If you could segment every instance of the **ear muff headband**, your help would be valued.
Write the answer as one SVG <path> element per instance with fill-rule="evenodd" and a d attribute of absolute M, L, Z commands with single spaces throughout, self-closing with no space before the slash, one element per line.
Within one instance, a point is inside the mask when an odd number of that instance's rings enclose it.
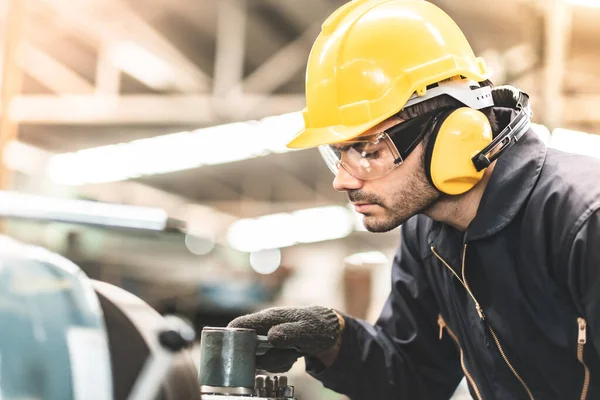
<path fill-rule="evenodd" d="M 471 159 L 478 172 L 486 168 L 504 152 L 514 145 L 529 129 L 531 124 L 531 120 L 532 113 L 529 101 L 529 96 L 525 93 L 519 90 L 514 107 L 517 111 L 517 115 L 492 142 Z"/>

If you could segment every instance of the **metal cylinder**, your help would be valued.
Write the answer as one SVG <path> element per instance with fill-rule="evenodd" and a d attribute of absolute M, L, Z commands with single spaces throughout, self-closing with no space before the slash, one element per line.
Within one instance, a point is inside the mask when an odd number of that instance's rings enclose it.
<path fill-rule="evenodd" d="M 205 327 L 202 331 L 201 338 L 199 373 L 199 382 L 201 386 L 224 387 L 237 387 L 254 388 L 255 380 L 255 356 L 257 345 L 257 336 L 255 331 L 250 329 Z"/>

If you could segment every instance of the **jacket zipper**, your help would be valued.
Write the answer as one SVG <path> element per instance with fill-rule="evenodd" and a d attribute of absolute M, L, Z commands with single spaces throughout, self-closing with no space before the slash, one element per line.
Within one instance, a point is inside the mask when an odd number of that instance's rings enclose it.
<path fill-rule="evenodd" d="M 583 359 L 583 355 L 584 347 L 587 341 L 587 324 L 586 320 L 580 317 L 578 320 L 578 338 L 577 357 L 579 361 L 583 366 L 585 371 L 584 382 L 580 400 L 585 400 L 587 397 L 589 387 L 590 379 L 590 375 L 589 370 Z"/>
<path fill-rule="evenodd" d="M 443 334 L 444 327 L 450 336 L 454 341 L 458 347 L 460 352 L 460 361 L 463 372 L 468 380 L 475 393 L 478 400 L 482 400 L 480 392 L 472 376 L 467 369 L 465 364 L 463 351 L 460 345 L 457 337 L 454 333 L 446 324 L 441 314 L 438 317 L 438 324 L 440 328 L 439 338 L 441 341 Z"/>
<path fill-rule="evenodd" d="M 462 272 L 461 270 L 462 279 L 458 275 L 442 257 L 436 252 L 434 247 L 431 245 L 431 249 L 435 256 L 448 268 L 464 287 L 473 300 L 478 314 L 480 318 L 484 323 L 484 324 L 489 330 L 503 359 L 513 374 L 521 384 L 527 393 L 530 400 L 534 400 L 532 393 L 527 385 L 514 368 L 508 359 L 503 349 L 495 332 L 489 323 L 486 323 L 485 315 L 478 302 L 469 287 L 465 277 L 465 267 L 467 244 L 465 243 L 463 248 L 462 257 Z"/>

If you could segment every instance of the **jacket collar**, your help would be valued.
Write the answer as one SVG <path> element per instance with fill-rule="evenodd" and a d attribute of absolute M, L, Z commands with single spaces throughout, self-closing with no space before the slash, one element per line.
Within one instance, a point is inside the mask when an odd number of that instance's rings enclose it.
<path fill-rule="evenodd" d="M 537 181 L 544 163 L 547 151 L 546 145 L 540 140 L 535 132 L 530 129 L 517 143 L 503 154 L 496 162 L 495 168 L 484 192 L 475 217 L 464 234 L 448 225 L 433 221 L 432 228 L 428 235 L 428 242 L 447 256 L 452 253 L 451 249 L 460 248 L 461 242 L 480 239 L 490 236 L 500 231 L 510 223 L 526 201 Z M 516 115 L 514 110 L 505 108 L 493 108 L 499 127 L 505 127 L 512 118 Z"/>
<path fill-rule="evenodd" d="M 496 162 L 494 170 L 485 190 L 475 217 L 469 226 L 466 233 L 466 240 L 476 240 L 490 236 L 500 231 L 510 223 L 526 201 L 533 189 L 539 177 L 548 149 L 531 128 L 515 145 L 504 153 Z M 510 120 L 516 116 L 515 111 L 507 108 L 495 108 L 494 112 L 500 127 L 506 126 Z"/>

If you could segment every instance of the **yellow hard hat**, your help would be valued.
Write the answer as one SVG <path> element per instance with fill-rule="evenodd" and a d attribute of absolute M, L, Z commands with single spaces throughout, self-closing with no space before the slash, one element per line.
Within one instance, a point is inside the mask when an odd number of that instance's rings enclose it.
<path fill-rule="evenodd" d="M 462 31 L 448 15 L 436 6 L 424 0 L 353 0 L 339 8 L 323 23 L 321 32 L 315 41 L 308 60 L 306 76 L 306 107 L 303 111 L 305 127 L 287 145 L 291 148 L 308 148 L 352 139 L 400 111 L 412 95 L 425 96 L 428 86 L 450 78 L 461 76 L 477 82 L 485 81 L 491 74 L 482 58 L 476 58 Z"/>

